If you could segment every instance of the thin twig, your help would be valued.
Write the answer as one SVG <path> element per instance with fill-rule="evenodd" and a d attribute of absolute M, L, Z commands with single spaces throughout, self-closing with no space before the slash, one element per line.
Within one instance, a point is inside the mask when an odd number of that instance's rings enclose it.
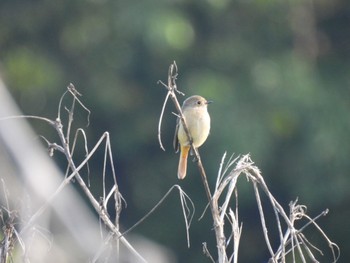
<path fill-rule="evenodd" d="M 213 258 L 211 254 L 208 249 L 207 244 L 208 243 L 204 242 L 202 243 L 203 249 L 202 247 L 204 255 L 206 255 L 211 261 L 211 262 L 215 263 L 216 262 Z"/>
<path fill-rule="evenodd" d="M 165 151 L 165 149 L 162 143 L 161 136 L 161 125 L 162 121 L 165 108 L 167 102 L 170 95 L 170 93 L 168 92 L 164 101 L 161 112 L 158 125 L 158 139 L 160 146 L 163 151 Z"/>
<path fill-rule="evenodd" d="M 182 189 L 179 185 L 173 185 L 168 191 L 149 212 L 138 221 L 131 227 L 122 233 L 121 236 L 124 236 L 130 232 L 143 222 L 146 219 L 161 205 L 168 196 L 175 188 L 179 190 L 180 198 L 184 217 L 186 226 L 186 230 L 188 245 L 189 247 L 189 228 L 191 224 L 193 218 L 195 207 L 192 201 L 189 197 Z M 186 199 L 187 200 L 189 201 L 191 205 L 191 209 L 189 209 Z"/>
<path fill-rule="evenodd" d="M 268 236 L 268 232 L 265 221 L 265 217 L 264 214 L 260 197 L 258 188 L 257 183 L 256 181 L 253 181 L 254 188 L 256 200 L 257 200 L 258 208 L 260 215 L 260 219 L 262 226 L 264 236 L 265 240 L 266 243 L 271 256 L 272 258 L 274 255 L 274 253 Z M 273 262 L 275 262 L 274 260 Z"/>

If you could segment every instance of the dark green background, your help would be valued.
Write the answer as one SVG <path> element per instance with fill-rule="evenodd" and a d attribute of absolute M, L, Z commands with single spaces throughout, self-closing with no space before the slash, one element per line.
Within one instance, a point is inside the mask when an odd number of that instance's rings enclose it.
<path fill-rule="evenodd" d="M 271 191 L 287 210 L 289 201 L 299 198 L 299 202 L 307 205 L 310 216 L 315 216 L 328 207 L 330 214 L 318 221 L 331 239 L 342 248 L 341 262 L 349 261 L 350 233 L 349 218 L 350 90 L 350 3 L 345 0 L 302 0 L 290 1 L 264 0 L 240 1 L 219 0 L 137 1 L 87 0 L 37 1 L 2 0 L 0 4 L 0 70 L 14 97 L 25 114 L 56 118 L 58 100 L 70 81 L 83 94 L 82 101 L 92 111 L 90 125 L 86 130 L 90 149 L 105 130 L 110 132 L 120 189 L 128 204 L 122 213 L 122 224 L 126 229 L 148 212 L 173 184 L 180 184 L 196 205 L 196 212 L 191 231 L 191 249 L 186 248 L 186 235 L 178 197 L 175 193 L 147 220 L 133 231 L 154 240 L 174 251 L 180 262 L 207 262 L 200 245 L 205 241 L 215 256 L 214 236 L 209 213 L 202 221 L 197 220 L 206 204 L 205 193 L 195 164 L 189 163 L 188 179 L 179 182 L 176 177 L 178 156 L 173 153 L 171 144 L 175 124 L 174 107 L 169 103 L 163 122 L 162 135 L 167 152 L 161 150 L 157 141 L 157 125 L 166 90 L 156 82 L 160 79 L 166 82 L 168 66 L 175 59 L 179 68 L 178 88 L 188 96 L 198 94 L 214 101 L 209 108 L 212 119 L 212 130 L 209 138 L 200 151 L 211 185 L 214 185 L 220 161 L 224 152 L 239 154 L 250 153 L 253 160 L 260 169 Z M 239 182 L 240 219 L 243 223 L 240 262 L 266 262 L 269 254 L 265 248 L 252 186 L 243 177 Z M 94 175 L 99 177 L 104 153 L 101 149 L 90 164 Z M 53 140 L 57 139 L 50 127 L 34 121 L 37 132 Z M 326 244 L 320 242 L 316 231 L 310 230 L 310 241 L 316 242 L 328 256 Z M 84 127 L 86 114 L 79 108 L 75 117 L 79 126 Z M 330 262 L 327 257 L 320 262 Z M 273 217 L 270 222 L 274 228 Z"/>

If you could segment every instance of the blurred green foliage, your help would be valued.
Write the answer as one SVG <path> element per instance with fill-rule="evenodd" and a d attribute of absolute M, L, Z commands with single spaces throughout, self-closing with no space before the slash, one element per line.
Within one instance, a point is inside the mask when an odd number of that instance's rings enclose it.
<path fill-rule="evenodd" d="M 83 95 L 82 99 L 92 113 L 90 126 L 86 130 L 91 148 L 105 130 L 110 133 L 121 192 L 129 204 L 122 214 L 122 222 L 125 228 L 130 227 L 150 209 L 173 184 L 179 183 L 192 198 L 197 209 L 191 232 L 191 249 L 186 248 L 186 235 L 178 198 L 172 197 L 135 231 L 163 244 L 175 252 L 180 262 L 205 262 L 201 247 L 202 242 L 208 242 L 208 247 L 215 251 L 211 221 L 208 213 L 202 221 L 196 221 L 206 204 L 205 194 L 195 165 L 190 163 L 188 177 L 183 183 L 176 180 L 177 157 L 170 148 L 176 119 L 171 113 L 174 109 L 169 103 L 162 128 L 162 136 L 167 152 L 162 152 L 157 141 L 157 128 L 159 116 L 166 90 L 156 82 L 160 79 L 166 81 L 169 64 L 175 59 L 179 68 L 178 88 L 188 95 L 199 94 L 214 101 L 209 110 L 212 117 L 211 135 L 200 151 L 211 182 L 214 183 L 221 158 L 224 152 L 239 154 L 251 153 L 252 158 L 261 169 L 272 192 L 287 207 L 289 201 L 297 198 L 309 207 L 310 215 L 316 215 L 327 207 L 331 213 L 320 222 L 329 236 L 342 247 L 342 262 L 349 260 L 350 232 L 348 216 L 350 197 L 349 163 L 350 149 L 349 131 L 350 87 L 350 3 L 345 0 L 309 0 L 287 1 L 264 0 L 246 1 L 213 0 L 141 1 L 86 0 L 39 1 L 2 0 L 0 4 L 0 67 L 14 97 L 25 114 L 55 118 L 59 98 L 70 81 Z M 243 234 L 241 246 L 240 262 L 265 262 L 268 256 L 267 250 L 263 248 L 263 241 L 252 189 L 242 180 L 239 193 Z M 91 165 L 101 168 L 102 150 Z M 85 120 L 84 113 L 77 113 L 76 119 Z"/>

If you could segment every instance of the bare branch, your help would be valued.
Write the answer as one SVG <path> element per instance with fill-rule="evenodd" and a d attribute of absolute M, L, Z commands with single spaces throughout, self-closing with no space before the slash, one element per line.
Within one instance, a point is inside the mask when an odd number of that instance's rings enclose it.
<path fill-rule="evenodd" d="M 60 115 L 63 98 L 67 93 L 66 91 L 61 98 L 59 104 L 58 116 L 55 121 L 46 118 L 34 116 L 19 116 L 4 118 L 0 120 L 6 120 L 20 118 L 36 119 L 46 122 L 55 128 L 60 140 L 60 145 L 54 143 L 50 143 L 45 137 L 41 136 L 49 146 L 49 152 L 52 157 L 53 149 L 61 151 L 65 156 L 68 163 L 67 175 L 56 190 L 46 201 L 30 218 L 21 230 L 21 235 L 23 234 L 33 227 L 36 221 L 47 209 L 51 203 L 73 178 L 76 180 L 91 204 L 99 215 L 100 218 L 111 232 L 117 237 L 117 242 L 121 241 L 129 250 L 133 254 L 137 257 L 140 262 L 146 262 L 142 257 L 121 234 L 119 231 L 119 224 L 120 202 L 121 196 L 118 190 L 110 146 L 109 135 L 108 133 L 104 133 L 90 153 L 88 150 L 86 136 L 84 130 L 78 129 L 75 133 L 73 144 L 70 146 L 69 139 L 69 134 L 71 130 L 71 125 L 73 121 L 75 102 L 78 102 L 90 115 L 90 112 L 77 97 L 81 94 L 76 91 L 73 85 L 68 86 L 68 91 L 73 97 L 73 101 L 70 109 L 67 109 L 68 113 L 68 122 L 66 134 L 64 133 Z M 101 207 L 99 202 L 92 194 L 82 178 L 79 171 L 84 167 L 103 141 L 107 141 L 105 160 L 107 162 L 107 155 L 112 168 L 112 174 L 115 184 L 112 191 L 113 191 L 117 205 L 116 203 L 117 216 L 115 224 L 111 221 L 107 213 L 107 210 Z M 78 137 L 78 134 L 82 134 L 84 141 L 84 146 L 86 154 L 86 158 L 78 165 L 76 165 L 73 159 L 73 155 Z M 69 176 L 68 173 L 69 170 L 73 171 Z"/>

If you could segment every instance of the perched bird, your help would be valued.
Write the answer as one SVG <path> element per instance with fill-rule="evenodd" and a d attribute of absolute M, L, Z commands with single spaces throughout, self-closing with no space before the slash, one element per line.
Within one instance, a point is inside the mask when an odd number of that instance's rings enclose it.
<path fill-rule="evenodd" d="M 211 102 L 200 96 L 195 95 L 186 99 L 183 103 L 182 108 L 182 112 L 190 135 L 192 139 L 193 145 L 196 148 L 200 147 L 206 140 L 209 134 L 210 130 L 210 118 L 209 114 L 207 110 L 207 105 Z M 180 118 L 178 118 L 175 132 L 174 141 L 174 148 L 177 153 L 180 147 L 180 157 L 178 167 L 178 179 L 184 179 L 186 175 L 187 165 L 187 158 L 191 147 L 190 142 L 183 126 L 183 124 Z"/>

